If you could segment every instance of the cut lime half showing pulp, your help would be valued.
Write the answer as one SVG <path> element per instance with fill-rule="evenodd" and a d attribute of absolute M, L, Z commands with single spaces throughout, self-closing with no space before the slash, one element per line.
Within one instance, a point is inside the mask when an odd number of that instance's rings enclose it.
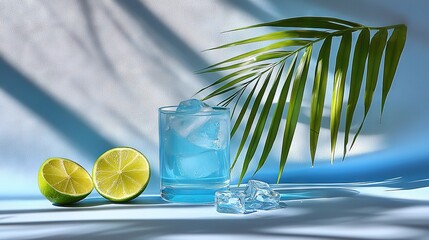
<path fill-rule="evenodd" d="M 104 197 L 114 202 L 124 202 L 133 199 L 141 194 L 148 184 L 150 176 L 150 166 L 146 157 L 138 151 L 134 149 L 126 147 L 121 147 L 108 150 L 99 157 L 95 163 L 92 175 L 94 184 L 97 191 Z"/>
<path fill-rule="evenodd" d="M 48 158 L 42 165 L 38 173 L 38 182 L 41 193 L 50 201 L 57 204 L 70 204 L 78 201 L 86 197 L 93 190 L 93 185 L 91 177 L 87 171 L 80 165 L 68 159 L 60 158 Z"/>

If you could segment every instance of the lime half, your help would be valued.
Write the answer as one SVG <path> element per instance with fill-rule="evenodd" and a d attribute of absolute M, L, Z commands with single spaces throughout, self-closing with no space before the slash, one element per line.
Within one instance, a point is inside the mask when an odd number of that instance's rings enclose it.
<path fill-rule="evenodd" d="M 60 158 L 48 158 L 42 165 L 38 173 L 38 182 L 41 193 L 50 201 L 57 204 L 68 204 L 76 202 L 86 197 L 93 190 L 93 185 L 91 177 L 87 171 L 80 165 L 68 159 Z"/>
<path fill-rule="evenodd" d="M 102 154 L 95 163 L 92 175 L 94 184 L 97 191 L 104 197 L 114 202 L 124 202 L 133 199 L 141 194 L 148 184 L 150 176 L 150 166 L 146 157 L 138 151 L 134 149 L 125 147 L 111 149 Z"/>

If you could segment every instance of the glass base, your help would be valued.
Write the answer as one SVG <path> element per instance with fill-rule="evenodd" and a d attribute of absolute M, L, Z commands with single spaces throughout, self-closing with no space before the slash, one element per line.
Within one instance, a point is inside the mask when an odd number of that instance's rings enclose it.
<path fill-rule="evenodd" d="M 228 183 L 224 183 L 220 185 L 210 186 L 205 185 L 203 186 L 190 185 L 170 186 L 161 186 L 161 197 L 165 200 L 170 202 L 179 203 L 202 204 L 213 204 L 215 199 L 215 192 L 219 190 L 223 190 L 227 189 L 229 185 L 229 180 Z"/>

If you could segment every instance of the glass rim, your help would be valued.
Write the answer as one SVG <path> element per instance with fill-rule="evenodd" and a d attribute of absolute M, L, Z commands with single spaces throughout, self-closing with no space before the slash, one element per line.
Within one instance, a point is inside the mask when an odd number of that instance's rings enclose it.
<path fill-rule="evenodd" d="M 181 112 L 177 112 L 176 109 L 179 106 L 170 105 L 172 106 L 165 106 L 158 108 L 159 113 L 177 115 L 184 115 L 201 116 L 214 115 L 218 115 L 225 114 L 227 111 L 228 113 L 230 112 L 230 108 L 224 107 L 212 106 L 213 110 L 194 113 Z"/>

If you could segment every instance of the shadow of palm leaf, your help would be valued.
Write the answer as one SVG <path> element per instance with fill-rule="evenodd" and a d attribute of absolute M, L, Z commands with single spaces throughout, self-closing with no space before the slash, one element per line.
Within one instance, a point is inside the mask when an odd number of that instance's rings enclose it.
<path fill-rule="evenodd" d="M 412 236 L 416 236 L 428 230 L 428 222 L 421 219 L 428 219 L 424 212 L 407 217 L 405 222 L 398 213 L 416 208 L 428 210 L 429 202 L 425 201 L 402 201 L 388 198 L 364 196 L 334 198 L 327 201 L 290 201 L 287 208 L 271 211 L 269 215 L 264 214 L 235 218 L 230 215 L 220 215 L 217 219 L 206 218 L 190 219 L 177 216 L 166 216 L 161 219 L 129 219 L 65 220 L 57 221 L 53 220 L 31 221 L 20 223 L 0 223 L 0 227 L 7 228 L 34 230 L 43 227 L 57 230 L 52 232 L 48 235 L 34 235 L 32 239 L 55 239 L 61 236 L 62 239 L 72 239 L 79 235 L 79 238 L 98 240 L 109 238 L 114 239 L 122 238 L 127 239 L 154 239 L 191 236 L 204 238 L 209 236 L 219 238 L 242 236 L 266 238 L 313 239 L 343 239 L 347 240 L 368 239 L 375 239 L 378 235 L 377 231 L 354 231 L 350 234 L 350 230 L 358 226 L 376 225 L 379 229 L 401 228 L 401 234 L 395 234 L 395 239 L 404 240 Z M 78 223 L 81 230 L 86 235 L 81 235 L 71 230 Z M 144 216 L 144 208 L 135 214 Z M 327 231 L 320 232 L 320 227 Z"/>
<path fill-rule="evenodd" d="M 33 83 L 33 81 L 19 71 L 4 59 L 0 57 L 0 71 L 3 77 L 0 80 L 0 87 L 4 89 L 10 95 L 29 109 L 47 122 L 79 149 L 83 150 L 94 160 L 107 149 L 111 148 L 115 145 L 111 141 L 105 138 L 85 122 L 82 118 L 54 99 L 42 89 Z"/>

